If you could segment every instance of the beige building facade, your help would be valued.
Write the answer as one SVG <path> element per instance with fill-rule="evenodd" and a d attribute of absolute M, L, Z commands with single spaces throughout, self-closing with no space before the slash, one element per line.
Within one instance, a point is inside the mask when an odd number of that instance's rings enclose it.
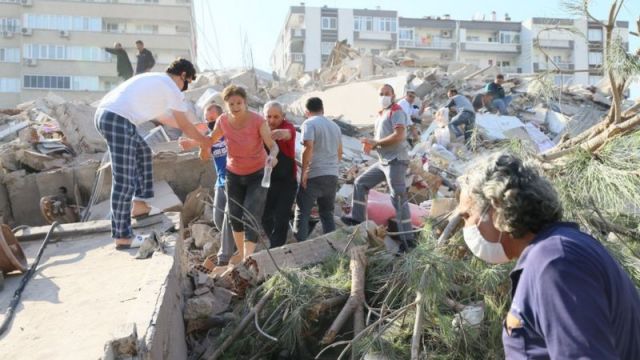
<path fill-rule="evenodd" d="M 0 108 L 12 107 L 20 103 L 44 96 L 51 91 L 69 99 L 81 99 L 96 100 L 122 81 L 117 75 L 116 58 L 103 49 L 111 46 L 116 42 L 122 43 L 135 71 L 137 50 L 135 46 L 136 40 L 142 40 L 155 57 L 156 64 L 152 71 L 161 71 L 175 58 L 181 56 L 195 61 L 195 35 L 191 2 L 187 0 L 97 0 L 90 1 L 71 0 L 0 0 Z"/>

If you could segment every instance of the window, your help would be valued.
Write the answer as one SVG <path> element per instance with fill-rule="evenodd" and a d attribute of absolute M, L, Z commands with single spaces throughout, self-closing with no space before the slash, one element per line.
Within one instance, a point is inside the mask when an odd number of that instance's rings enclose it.
<path fill-rule="evenodd" d="M 31 75 L 25 75 L 23 80 L 24 84 L 24 88 L 31 89 L 54 89 L 71 90 L 71 76 L 53 76 Z"/>
<path fill-rule="evenodd" d="M 136 27 L 136 33 L 153 34 L 158 33 L 158 25 L 148 24 L 137 24 Z"/>
<path fill-rule="evenodd" d="M 95 76 L 74 76 L 72 79 L 72 89 L 79 91 L 99 91 L 100 89 L 99 82 L 99 78 Z"/>
<path fill-rule="evenodd" d="M 102 48 L 96 47 L 67 46 L 63 45 L 27 44 L 23 46 L 24 57 L 30 59 L 63 60 L 94 61 L 99 61 L 110 62 L 112 57 L 111 54 L 105 52 Z"/>
<path fill-rule="evenodd" d="M 520 41 L 520 36 L 518 33 L 514 32 L 500 32 L 500 42 L 503 43 L 509 44 L 514 43 L 519 43 Z"/>
<path fill-rule="evenodd" d="M 20 49 L 18 48 L 0 48 L 0 62 L 20 63 Z"/>
<path fill-rule="evenodd" d="M 334 43 L 330 42 L 321 42 L 321 55 L 329 55 L 334 47 Z"/>
<path fill-rule="evenodd" d="M 395 32 L 396 30 L 396 23 L 394 18 L 380 18 L 376 17 L 375 20 L 375 31 L 382 32 Z"/>
<path fill-rule="evenodd" d="M 120 32 L 118 23 L 106 23 L 104 29 L 107 32 Z"/>
<path fill-rule="evenodd" d="M 552 57 L 554 63 L 558 64 L 562 63 L 562 57 L 558 55 L 556 55 Z"/>
<path fill-rule="evenodd" d="M 0 76 L 0 93 L 16 93 L 20 92 L 20 79 L 18 78 L 1 78 Z"/>
<path fill-rule="evenodd" d="M 4 32 L 5 31 L 14 33 L 19 31 L 20 29 L 20 23 L 19 19 L 11 18 L 0 18 L 0 32 Z"/>
<path fill-rule="evenodd" d="M 373 17 L 358 16 L 354 16 L 354 30 L 357 31 L 373 31 Z"/>
<path fill-rule="evenodd" d="M 480 41 L 480 40 L 479 36 L 467 36 L 466 39 L 467 41 L 472 42 L 476 42 Z"/>
<path fill-rule="evenodd" d="M 593 65 L 598 66 L 603 64 L 603 54 L 600 52 L 589 52 L 588 56 L 589 64 L 589 65 Z"/>
<path fill-rule="evenodd" d="M 24 88 L 31 89 L 54 89 L 67 90 L 86 91 L 84 90 L 93 91 L 100 91 L 99 82 L 99 78 L 96 76 L 62 76 L 40 75 L 25 75 L 23 78 Z"/>
<path fill-rule="evenodd" d="M 603 40 L 603 33 L 602 29 L 588 29 L 588 41 L 593 42 L 602 42 Z"/>
<path fill-rule="evenodd" d="M 322 17 L 321 22 L 321 29 L 326 30 L 336 30 L 337 28 L 337 18 L 335 17 Z"/>
<path fill-rule="evenodd" d="M 37 14 L 25 14 L 23 17 L 25 27 L 37 29 L 54 30 L 94 31 L 102 32 L 102 19 L 98 17 L 89 17 L 77 16 L 59 15 Z"/>
<path fill-rule="evenodd" d="M 407 40 L 412 41 L 414 38 L 414 29 L 400 28 L 399 33 L 399 39 L 402 40 Z"/>
<path fill-rule="evenodd" d="M 299 53 L 293 53 L 293 61 L 296 62 L 303 62 L 303 54 Z"/>

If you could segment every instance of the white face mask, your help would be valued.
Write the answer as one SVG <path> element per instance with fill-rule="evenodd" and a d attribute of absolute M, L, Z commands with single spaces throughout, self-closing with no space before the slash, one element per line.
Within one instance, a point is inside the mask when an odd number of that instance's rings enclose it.
<path fill-rule="evenodd" d="M 502 237 L 502 231 L 500 235 L 498 242 L 490 242 L 485 239 L 480 232 L 477 224 L 473 226 L 463 228 L 463 237 L 465 242 L 473 254 L 484 261 L 491 264 L 503 264 L 508 262 L 509 260 L 501 243 Z"/>
<path fill-rule="evenodd" d="M 380 104 L 383 109 L 385 109 L 389 107 L 392 103 L 392 98 L 389 96 L 380 96 Z"/>

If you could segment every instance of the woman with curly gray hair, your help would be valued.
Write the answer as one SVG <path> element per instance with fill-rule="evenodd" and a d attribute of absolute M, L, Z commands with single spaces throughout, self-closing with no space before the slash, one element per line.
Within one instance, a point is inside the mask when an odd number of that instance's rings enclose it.
<path fill-rule="evenodd" d="M 542 177 L 536 167 L 506 153 L 498 153 L 483 159 L 459 179 L 461 190 L 460 204 L 457 210 L 466 223 L 463 232 L 465 242 L 474 255 L 491 264 L 505 263 L 512 259 L 518 260 L 510 276 L 512 283 L 512 304 L 504 322 L 503 342 L 507 359 L 535 358 L 540 359 L 640 359 L 640 297 L 636 288 L 626 273 L 601 244 L 588 234 L 581 232 L 576 224 L 562 222 L 562 207 L 555 190 L 549 181 Z"/>

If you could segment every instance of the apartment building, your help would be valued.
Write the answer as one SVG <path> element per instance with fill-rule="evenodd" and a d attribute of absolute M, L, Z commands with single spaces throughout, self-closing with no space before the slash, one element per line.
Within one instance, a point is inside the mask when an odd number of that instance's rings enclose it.
<path fill-rule="evenodd" d="M 291 8 L 273 53 L 272 60 L 273 69 L 280 75 L 293 76 L 319 68 L 337 40 L 344 40 L 362 52 L 374 53 L 392 48 L 404 49 L 420 57 L 422 64 L 431 65 L 445 64 L 454 61 L 482 66 L 495 65 L 505 73 L 535 73 L 551 69 L 576 70 L 574 74 L 556 75 L 556 84 L 595 84 L 602 79 L 602 66 L 604 55 L 604 31 L 599 23 L 581 19 L 533 18 L 520 22 L 512 21 L 508 14 L 498 20 L 496 12 L 492 12 L 489 19 L 455 20 L 447 16 L 414 18 L 398 17 L 394 20 L 395 11 L 378 10 L 312 8 L 301 5 Z M 629 22 L 618 21 L 614 33 L 628 50 Z"/>
<path fill-rule="evenodd" d="M 398 48 L 406 50 L 425 59 L 431 59 L 434 65 L 453 61 L 466 63 L 484 67 L 490 65 L 500 66 L 504 72 L 519 72 L 518 61 L 521 52 L 520 39 L 521 24 L 517 22 L 491 20 L 493 21 L 466 21 L 452 20 L 446 15 L 441 18 L 424 17 L 420 18 L 399 18 L 399 35 Z"/>
<path fill-rule="evenodd" d="M 271 64 L 273 69 L 277 74 L 292 77 L 298 76 L 304 72 L 312 71 L 321 67 L 323 62 L 327 59 L 337 41 L 347 40 L 350 45 L 363 53 L 377 54 L 381 51 L 395 49 L 397 42 L 397 11 L 374 9 L 342 9 L 325 7 L 311 7 L 302 5 L 291 7 L 286 17 L 284 25 L 278 37 L 276 46 L 271 57 Z"/>
<path fill-rule="evenodd" d="M 539 18 L 532 18 L 523 22 L 522 36 L 523 40 L 523 54 L 522 65 L 525 72 L 540 72 L 548 70 L 575 70 L 574 74 L 556 75 L 556 83 L 569 84 L 573 83 L 586 84 L 597 84 L 603 77 L 602 66 L 604 59 L 605 34 L 601 24 L 585 19 Z M 614 30 L 614 37 L 619 38 L 628 52 L 628 22 L 618 21 Z"/>
<path fill-rule="evenodd" d="M 0 0 L 0 107 L 9 107 L 45 95 L 51 90 L 68 99 L 97 99 L 122 81 L 117 75 L 115 58 L 104 51 L 104 47 L 112 47 L 115 41 L 122 43 L 135 69 L 137 52 L 134 42 L 140 38 L 157 59 L 153 71 L 162 71 L 173 59 L 180 56 L 195 60 L 195 32 L 192 26 L 192 8 L 189 0 Z"/>

